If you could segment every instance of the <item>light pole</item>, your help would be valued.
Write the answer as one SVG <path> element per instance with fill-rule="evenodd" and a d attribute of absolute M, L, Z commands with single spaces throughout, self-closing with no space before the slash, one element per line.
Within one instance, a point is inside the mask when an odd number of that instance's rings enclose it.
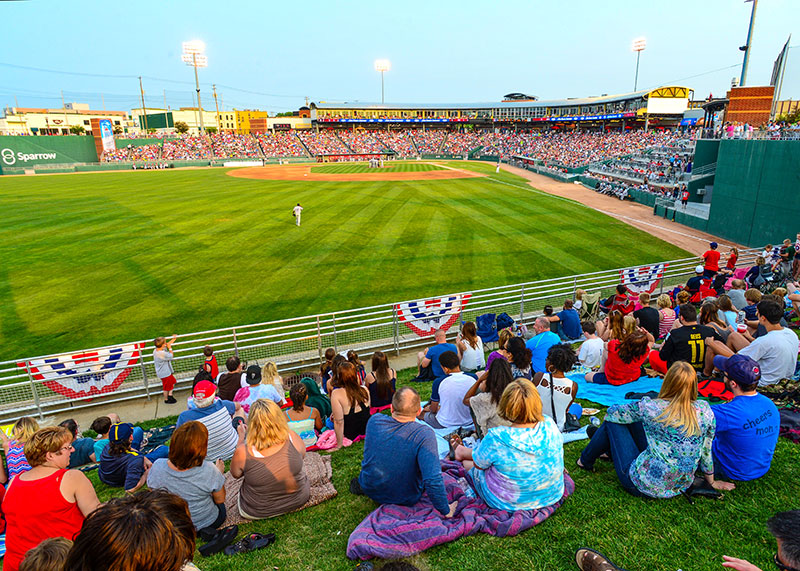
<path fill-rule="evenodd" d="M 201 41 L 195 40 L 188 42 L 182 42 L 182 60 L 188 65 L 194 67 L 194 71 L 196 83 L 197 100 L 200 130 L 204 132 L 203 117 L 203 112 L 200 97 L 200 91 L 197 67 L 207 67 L 208 63 L 207 57 L 204 53 L 205 49 L 205 44 Z"/>
<path fill-rule="evenodd" d="M 739 87 L 744 87 L 746 82 L 747 71 L 749 60 L 749 55 L 751 44 L 751 40 L 753 31 L 756 12 L 758 0 L 745 0 L 745 2 L 753 1 L 753 2 L 746 44 L 738 49 L 744 53 L 741 76 L 739 83 Z"/>
<path fill-rule="evenodd" d="M 377 59 L 374 63 L 375 70 L 381 72 L 381 103 L 384 104 L 384 72 L 391 70 L 391 62 L 387 59 Z"/>
<path fill-rule="evenodd" d="M 635 78 L 634 93 L 638 88 L 638 82 L 639 64 L 640 56 L 641 52 L 645 50 L 646 46 L 646 40 L 644 37 L 640 37 L 633 40 L 631 50 L 637 53 Z"/>

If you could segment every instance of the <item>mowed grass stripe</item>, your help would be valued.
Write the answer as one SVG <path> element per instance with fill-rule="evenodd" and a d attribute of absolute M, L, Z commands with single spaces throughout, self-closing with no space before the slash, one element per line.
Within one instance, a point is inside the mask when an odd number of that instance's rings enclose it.
<path fill-rule="evenodd" d="M 426 163 L 393 163 L 386 160 L 383 167 L 375 168 L 370 168 L 367 163 L 355 163 L 335 164 L 311 167 L 311 172 L 316 173 L 341 174 L 356 173 L 400 172 L 424 172 L 446 170 L 438 166 Z"/>
<path fill-rule="evenodd" d="M 0 359 L 74 350 L 176 332 L 187 332 L 416 298 L 687 256 L 683 251 L 578 204 L 495 183 L 486 178 L 433 181 L 359 182 L 265 181 L 227 177 L 224 169 L 83 174 L 4 179 L 0 192 L 0 254 L 3 260 L 0 284 Z M 492 165 L 454 164 L 517 185 L 525 181 L 508 173 L 494 174 Z M 296 228 L 290 210 L 299 201 L 305 208 L 302 227 Z M 372 264 L 381 271 L 364 270 Z"/>

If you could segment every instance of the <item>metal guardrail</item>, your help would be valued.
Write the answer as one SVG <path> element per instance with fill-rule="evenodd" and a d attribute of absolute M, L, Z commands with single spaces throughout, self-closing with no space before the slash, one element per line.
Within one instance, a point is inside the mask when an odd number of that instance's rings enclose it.
<path fill-rule="evenodd" d="M 402 322 L 397 309 L 401 302 L 384 304 L 336 312 L 181 334 L 174 346 L 174 367 L 179 389 L 189 387 L 203 360 L 202 350 L 205 345 L 213 346 L 221 369 L 229 356 L 237 355 L 242 361 L 262 363 L 271 360 L 285 373 L 317 369 L 326 348 L 332 347 L 337 350 L 353 349 L 366 356 L 378 350 L 396 353 L 429 345 L 431 338 L 418 336 Z M 86 350 L 0 362 L 0 422 L 12 421 L 24 415 L 64 414 L 74 410 L 160 395 L 161 385 L 155 373 L 152 356 L 152 341 L 140 341 Z M 453 294 L 469 297 L 462 311 L 452 310 L 443 314 L 466 320 L 474 320 L 480 314 L 505 312 L 524 323 L 530 323 L 546 304 L 560 306 L 565 298 L 572 298 L 576 290 L 599 291 L 608 296 L 620 281 L 620 272 L 626 268 L 608 270 Z M 101 362 L 109 350 L 135 344 L 144 348 L 123 367 L 117 368 L 127 376 L 114 391 L 96 396 L 90 400 L 68 397 L 48 387 L 46 381 L 36 373 L 36 362 L 59 359 L 63 380 L 85 381 L 87 376 L 102 375 Z M 659 293 L 693 275 L 698 257 L 662 262 L 668 264 L 662 280 Z M 752 249 L 740 252 L 739 266 L 751 265 L 760 250 Z M 98 363 L 93 372 L 67 372 L 73 367 L 87 362 Z"/>

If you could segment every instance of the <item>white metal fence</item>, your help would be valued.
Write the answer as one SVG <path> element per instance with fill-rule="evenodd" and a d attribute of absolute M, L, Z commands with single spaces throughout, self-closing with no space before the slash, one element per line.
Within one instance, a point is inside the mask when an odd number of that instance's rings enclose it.
<path fill-rule="evenodd" d="M 203 361 L 202 350 L 205 345 L 213 346 L 221 369 L 229 356 L 237 355 L 242 361 L 262 364 L 268 360 L 274 361 L 283 374 L 317 369 L 326 348 L 332 347 L 338 351 L 354 349 L 364 357 L 378 350 L 398 353 L 402 350 L 424 347 L 430 344 L 430 339 L 417 336 L 399 317 L 396 302 L 374 306 L 323 314 L 182 334 L 173 346 L 175 354 L 174 365 L 179 389 L 188 387 Z M 132 343 L 52 355 L 0 362 L 0 423 L 12 421 L 24 415 L 63 414 L 78 409 L 141 398 L 160 397 L 161 385 L 153 367 L 152 340 L 136 342 L 144 349 L 116 371 L 122 370 L 127 376 L 115 390 L 89 400 L 69 397 L 50 388 L 46 379 L 37 373 L 36 362 L 57 360 L 60 371 L 59 379 L 79 382 L 104 375 L 101 355 L 111 349 Z M 480 314 L 505 312 L 517 320 L 528 324 L 547 303 L 559 308 L 565 298 L 572 298 L 576 289 L 609 294 L 620 281 L 620 271 L 627 268 L 609 270 L 472 291 L 460 315 L 460 320 L 474 320 Z M 668 262 L 658 293 L 678 284 L 694 273 L 699 258 L 692 257 Z M 740 252 L 739 266 L 751 266 L 759 250 L 753 249 Z M 87 373 L 86 362 L 92 363 L 93 369 Z M 450 334 L 454 335 L 458 327 L 453 327 Z"/>

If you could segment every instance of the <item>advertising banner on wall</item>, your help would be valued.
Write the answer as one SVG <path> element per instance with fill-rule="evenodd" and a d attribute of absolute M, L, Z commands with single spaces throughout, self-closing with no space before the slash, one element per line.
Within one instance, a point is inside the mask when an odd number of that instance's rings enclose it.
<path fill-rule="evenodd" d="M 115 150 L 115 146 L 112 122 L 108 119 L 99 119 L 99 125 L 103 151 L 111 151 Z"/>

